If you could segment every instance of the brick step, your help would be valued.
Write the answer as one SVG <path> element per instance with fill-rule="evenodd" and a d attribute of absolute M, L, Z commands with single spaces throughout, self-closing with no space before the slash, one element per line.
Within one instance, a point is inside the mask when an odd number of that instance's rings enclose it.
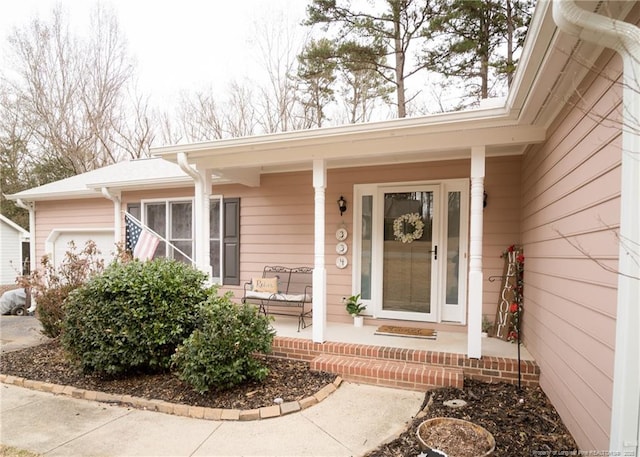
<path fill-rule="evenodd" d="M 277 355 L 304 360 L 311 360 L 319 354 L 327 354 L 379 359 L 417 363 L 425 363 L 435 365 L 441 365 L 457 367 L 464 364 L 465 355 L 452 353 L 392 347 L 336 342 L 315 343 L 310 340 L 276 336 L 273 343 L 273 350 Z"/>
<path fill-rule="evenodd" d="M 321 354 L 311 360 L 310 365 L 312 370 L 329 372 L 338 374 L 347 380 L 361 383 L 419 391 L 440 387 L 453 387 L 462 388 L 464 375 L 462 369 L 458 368 L 409 362 L 398 360 L 381 359 L 330 354 Z"/>
<path fill-rule="evenodd" d="M 463 354 L 424 350 L 335 342 L 315 343 L 309 340 L 299 338 L 281 337 L 275 337 L 273 345 L 273 355 L 280 357 L 310 362 L 320 355 L 337 356 L 378 360 L 440 367 L 446 369 L 458 369 L 463 371 L 465 377 L 488 382 L 506 382 L 514 384 L 518 384 L 518 368 L 520 368 L 522 384 L 526 386 L 537 386 L 539 382 L 540 370 L 535 361 L 527 360 L 522 360 L 519 366 L 517 359 L 492 356 L 484 356 L 480 359 L 470 359 Z"/>

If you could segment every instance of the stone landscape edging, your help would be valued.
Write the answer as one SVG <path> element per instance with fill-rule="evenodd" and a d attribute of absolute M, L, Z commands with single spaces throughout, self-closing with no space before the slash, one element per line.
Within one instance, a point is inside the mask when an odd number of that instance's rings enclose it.
<path fill-rule="evenodd" d="M 333 382 L 326 385 L 313 395 L 298 401 L 292 401 L 259 408 L 246 410 L 215 408 L 188 405 L 155 399 L 148 399 L 127 395 L 112 394 L 45 382 L 32 380 L 11 375 L 0 374 L 0 382 L 5 384 L 12 385 L 38 391 L 68 396 L 73 398 L 132 407 L 140 409 L 186 417 L 206 420 L 245 421 L 258 420 L 282 416 L 303 410 L 322 401 L 335 391 L 342 384 L 342 379 L 339 375 Z"/>

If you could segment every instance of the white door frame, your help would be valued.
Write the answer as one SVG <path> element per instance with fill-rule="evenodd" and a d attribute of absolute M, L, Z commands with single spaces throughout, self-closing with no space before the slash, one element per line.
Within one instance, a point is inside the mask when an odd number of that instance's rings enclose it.
<path fill-rule="evenodd" d="M 365 314 L 378 318 L 401 319 L 408 320 L 465 324 L 466 320 L 467 276 L 469 222 L 469 179 L 447 180 L 366 184 L 354 186 L 354 209 L 352 255 L 352 285 L 354 294 L 362 292 L 361 276 L 362 234 L 362 201 L 365 196 L 373 196 L 372 239 L 371 297 L 361 299 L 367 307 Z M 430 191 L 435 189 L 434 204 L 437 214 L 434 218 L 433 239 L 438 241 L 438 260 L 432 259 L 432 305 L 430 313 L 419 313 L 386 311 L 382 310 L 382 282 L 383 226 L 381 222 L 383 215 L 383 193 L 422 190 L 423 188 Z M 447 304 L 445 286 L 447 262 L 447 199 L 450 192 L 460 192 L 460 225 L 458 281 L 458 304 Z"/>

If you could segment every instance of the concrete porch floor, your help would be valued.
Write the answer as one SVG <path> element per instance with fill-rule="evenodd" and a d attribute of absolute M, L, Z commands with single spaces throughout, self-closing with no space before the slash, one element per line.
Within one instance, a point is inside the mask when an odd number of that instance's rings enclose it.
<path fill-rule="evenodd" d="M 430 351 L 458 354 L 467 354 L 467 332 L 450 332 L 438 331 L 435 340 L 406 337 L 399 337 L 383 335 L 374 335 L 378 325 L 365 325 L 361 328 L 356 328 L 350 323 L 344 323 L 328 322 L 326 330 L 326 342 L 333 342 L 357 344 Z M 297 332 L 298 318 L 283 316 L 275 316 L 272 325 L 280 337 L 298 338 L 312 340 L 312 325 Z M 517 359 L 517 345 L 495 338 L 482 338 L 482 356 L 500 357 L 512 359 Z M 534 359 L 523 344 L 521 347 L 521 360 L 533 361 Z M 406 322 L 397 325 L 410 326 Z"/>

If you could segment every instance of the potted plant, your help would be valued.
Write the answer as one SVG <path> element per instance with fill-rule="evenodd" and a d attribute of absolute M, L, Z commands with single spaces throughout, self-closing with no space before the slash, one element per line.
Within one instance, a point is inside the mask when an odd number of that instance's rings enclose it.
<path fill-rule="evenodd" d="M 487 317 L 483 315 L 482 328 L 482 337 L 486 338 L 493 327 L 493 322 L 489 321 Z"/>
<path fill-rule="evenodd" d="M 345 299 L 345 306 L 347 311 L 354 319 L 354 327 L 363 327 L 364 318 L 360 314 L 366 309 L 366 305 L 363 305 L 360 299 L 362 294 L 356 294 L 358 295 L 353 295 Z"/>

